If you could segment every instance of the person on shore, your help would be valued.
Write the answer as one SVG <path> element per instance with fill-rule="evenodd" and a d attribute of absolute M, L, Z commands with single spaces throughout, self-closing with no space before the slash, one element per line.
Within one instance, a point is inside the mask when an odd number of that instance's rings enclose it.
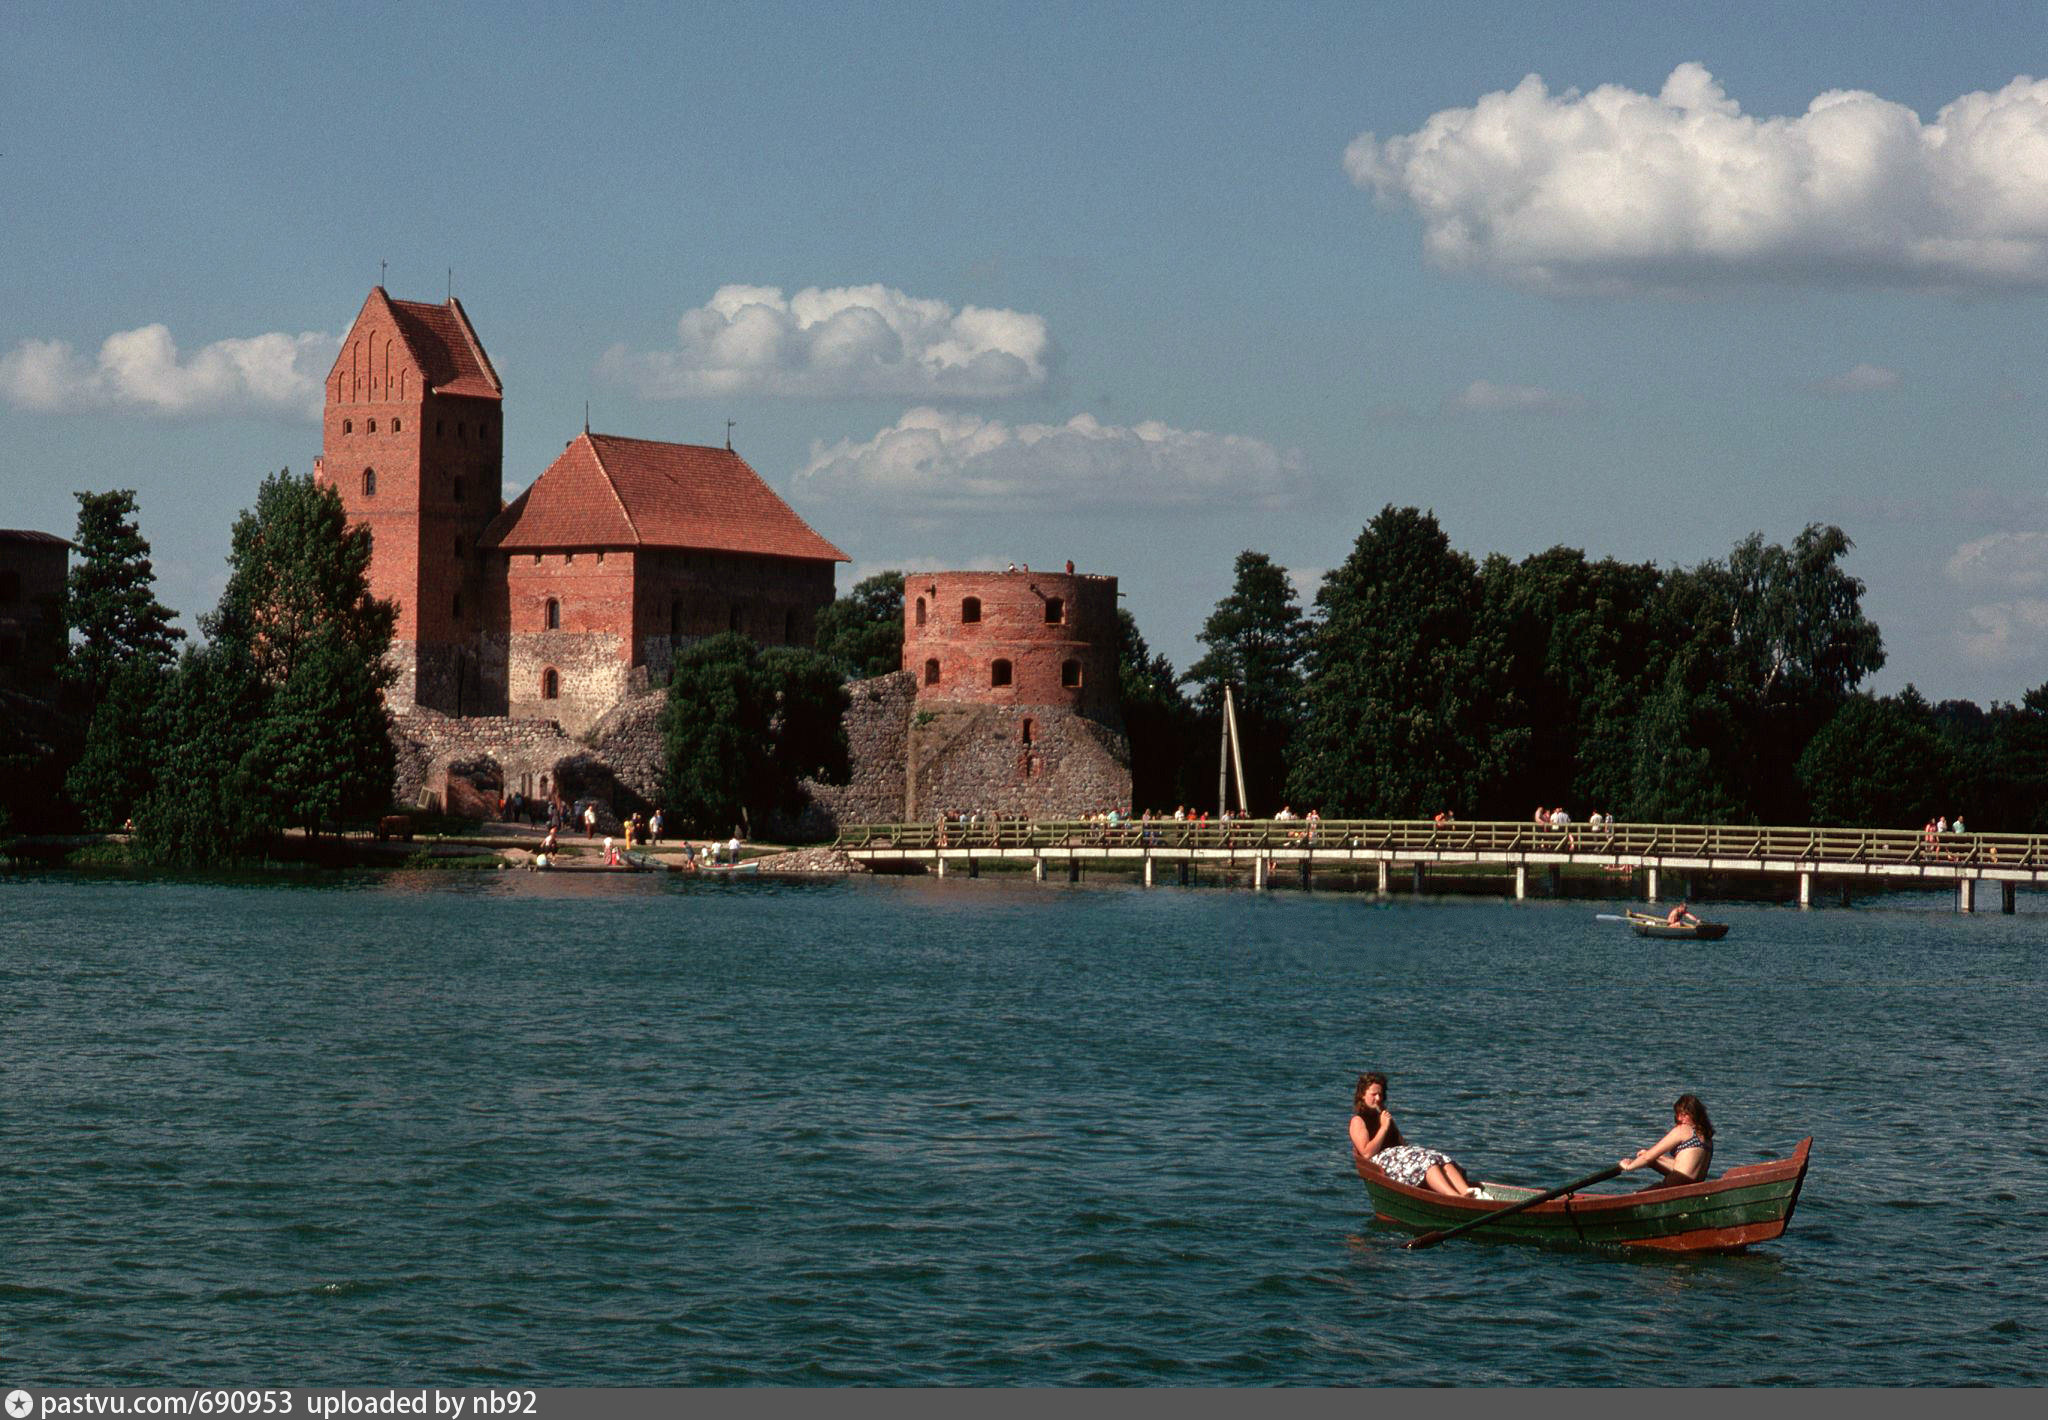
<path fill-rule="evenodd" d="M 1446 1154 L 1406 1143 L 1386 1105 L 1387 1079 L 1380 1071 L 1359 1075 L 1354 1093 L 1354 1112 L 1348 1129 L 1356 1156 L 1373 1164 L 1394 1181 L 1412 1187 L 1423 1187 L 1452 1197 L 1477 1197 L 1479 1191 L 1472 1187 L 1458 1164 Z"/>
<path fill-rule="evenodd" d="M 597 816 L 594 803 L 585 806 L 583 817 L 586 839 L 594 838 L 597 822 Z"/>
<path fill-rule="evenodd" d="M 649 821 L 649 844 L 658 846 L 661 842 L 664 826 L 664 817 L 663 810 L 657 806 Z"/>
<path fill-rule="evenodd" d="M 1706 1177 L 1711 1161 L 1715 1131 L 1704 1104 L 1695 1094 L 1680 1095 L 1673 1108 L 1674 1127 L 1655 1144 L 1618 1162 L 1625 1172 L 1647 1167 L 1657 1170 L 1661 1181 L 1652 1187 L 1698 1182 Z"/>
<path fill-rule="evenodd" d="M 1701 919 L 1690 911 L 1688 903 L 1682 900 L 1667 914 L 1666 925 L 1675 928 L 1691 925 L 1700 925 Z"/>

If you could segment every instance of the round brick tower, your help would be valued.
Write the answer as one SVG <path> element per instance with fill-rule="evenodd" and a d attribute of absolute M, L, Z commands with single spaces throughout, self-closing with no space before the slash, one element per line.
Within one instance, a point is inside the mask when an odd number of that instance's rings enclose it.
<path fill-rule="evenodd" d="M 905 578 L 903 669 L 915 675 L 919 703 L 1060 708 L 1111 724 L 1120 721 L 1116 655 L 1118 642 L 1117 581 L 1112 576 L 1015 570 L 912 573 Z"/>

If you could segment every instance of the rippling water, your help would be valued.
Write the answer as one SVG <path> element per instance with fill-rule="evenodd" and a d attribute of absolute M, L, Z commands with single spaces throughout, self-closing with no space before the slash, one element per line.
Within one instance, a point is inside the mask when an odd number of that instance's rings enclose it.
<path fill-rule="evenodd" d="M 2048 1140 L 2031 1117 L 2045 1069 L 2042 899 L 2022 896 L 2020 916 L 1955 917 L 1946 897 L 1884 899 L 1842 912 L 1728 906 L 1735 933 L 1719 946 L 1641 943 L 1588 905 L 926 880 L 718 884 L 658 878 L 424 875 L 204 882 L 0 875 L 0 1382 L 728 1384 L 759 1383 L 2042 1383 L 2048 1371 Z M 1418 1253 L 1373 1222 L 1343 1137 L 1354 1072 L 1384 1068 L 1408 1137 L 1455 1152 L 1477 1176 L 1555 1184 L 1660 1135 L 1679 1091 L 1703 1094 L 1719 1127 L 1717 1167 L 1777 1156 L 1813 1133 L 1814 1167 L 1787 1237 L 1741 1258 L 1678 1260 L 1461 1241 Z"/>

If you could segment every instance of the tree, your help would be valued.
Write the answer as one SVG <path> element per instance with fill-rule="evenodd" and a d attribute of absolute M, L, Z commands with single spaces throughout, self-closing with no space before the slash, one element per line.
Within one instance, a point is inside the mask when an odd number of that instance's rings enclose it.
<path fill-rule="evenodd" d="M 798 780 L 808 777 L 845 782 L 848 752 L 842 718 L 848 700 L 836 666 L 820 654 L 786 647 L 768 655 L 744 636 L 727 632 L 689 646 L 675 661 L 661 723 L 667 765 L 665 788 L 671 809 L 704 832 L 723 833 L 729 825 L 748 825 L 799 802 Z"/>
<path fill-rule="evenodd" d="M 249 658 L 236 646 L 209 645 L 187 650 L 177 669 L 165 701 L 165 741 L 157 759 L 155 782 L 135 807 L 138 846 L 145 859 L 175 867 L 208 867 L 229 863 L 256 850 L 277 831 L 267 786 L 253 771 L 251 753 L 268 698 Z"/>
<path fill-rule="evenodd" d="M 1163 808 L 1170 804 L 1186 805 L 1199 797 L 1190 759 L 1196 714 L 1179 689 L 1181 681 L 1167 656 L 1152 653 L 1129 609 L 1118 608 L 1118 675 L 1123 718 L 1130 746 L 1133 808 Z"/>
<path fill-rule="evenodd" d="M 1521 748 L 1523 736 L 1499 729 L 1498 646 L 1476 636 L 1477 572 L 1470 558 L 1452 549 L 1432 513 L 1388 505 L 1363 529 L 1346 561 L 1327 575 L 1316 599 L 1320 620 L 1310 639 L 1304 717 L 1289 786 L 1291 799 L 1335 816 L 1425 816 L 1443 809 L 1470 815 Z"/>
<path fill-rule="evenodd" d="M 1202 687 L 1197 703 L 1212 722 L 1221 718 L 1225 684 L 1232 687 L 1252 812 L 1268 815 L 1279 807 L 1291 744 L 1301 717 L 1302 683 L 1301 668 L 1309 629 L 1296 600 L 1288 573 L 1264 554 L 1247 549 L 1236 558 L 1233 590 L 1216 605 L 1197 638 L 1209 649 L 1182 677 L 1184 682 Z"/>
<path fill-rule="evenodd" d="M 845 597 L 836 598 L 817 614 L 816 648 L 840 667 L 844 678 L 860 679 L 891 673 L 902 669 L 904 572 L 892 570 L 875 574 L 858 582 Z"/>
<path fill-rule="evenodd" d="M 1947 798 L 1954 790 L 1956 758 L 1935 728 L 1933 716 L 1924 699 L 1910 686 L 1898 697 L 1852 696 L 1805 748 L 1798 761 L 1798 773 L 1809 797 L 1813 822 L 1833 825 L 1914 828 L 1948 811 Z"/>
<path fill-rule="evenodd" d="M 170 736 L 170 698 L 175 673 L 143 654 L 120 663 L 88 726 L 82 752 L 65 777 L 65 792 L 83 813 L 87 827 L 113 828 L 130 819 L 157 779 L 163 753 Z"/>
<path fill-rule="evenodd" d="M 82 691 L 86 706 L 97 709 L 123 666 L 138 659 L 160 672 L 169 670 L 184 632 L 169 623 L 175 612 L 156 601 L 150 545 L 139 533 L 134 489 L 76 494 L 80 507 L 75 540 L 79 557 L 67 577 L 65 617 L 74 639 L 67 665 L 67 678 Z"/>

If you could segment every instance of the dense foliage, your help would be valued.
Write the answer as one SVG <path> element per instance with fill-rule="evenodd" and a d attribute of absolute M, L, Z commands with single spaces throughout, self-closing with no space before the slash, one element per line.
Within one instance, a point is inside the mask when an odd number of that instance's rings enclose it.
<path fill-rule="evenodd" d="M 1236 558 L 1233 589 L 1212 611 L 1198 636 L 1207 653 L 1184 674 L 1183 681 L 1197 687 L 1196 702 L 1205 721 L 1216 726 L 1223 715 L 1225 685 L 1230 686 L 1245 778 L 1246 809 L 1263 817 L 1281 808 L 1294 731 L 1301 718 L 1303 689 L 1302 666 L 1309 631 L 1287 572 L 1262 553 L 1246 550 Z"/>
<path fill-rule="evenodd" d="M 776 814 L 792 812 L 801 804 L 800 779 L 843 784 L 848 776 L 848 751 L 842 718 L 849 701 L 838 664 L 818 652 L 789 647 L 765 650 L 738 633 L 726 633 L 695 643 L 676 657 L 662 718 L 668 806 L 679 822 L 711 835 L 746 830 Z"/>
<path fill-rule="evenodd" d="M 891 569 L 860 580 L 845 597 L 838 597 L 819 612 L 816 624 L 816 650 L 838 666 L 845 677 L 859 679 L 888 674 L 900 670 L 904 635 L 904 573 Z"/>

